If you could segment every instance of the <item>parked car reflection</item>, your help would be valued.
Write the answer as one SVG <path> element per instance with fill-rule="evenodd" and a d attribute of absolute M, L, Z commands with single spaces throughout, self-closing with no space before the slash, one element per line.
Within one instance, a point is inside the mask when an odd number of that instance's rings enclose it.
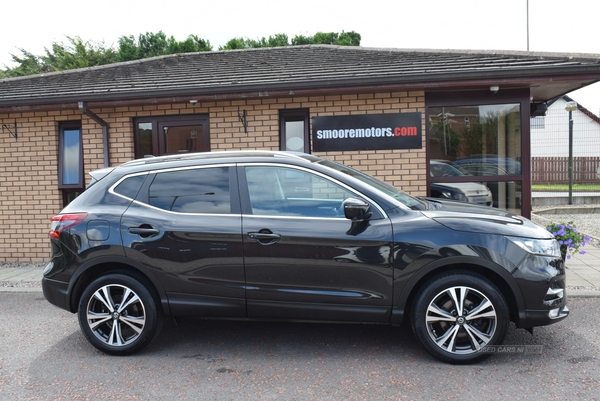
<path fill-rule="evenodd" d="M 488 187 L 478 182 L 453 182 L 451 183 L 446 182 L 442 183 L 434 183 L 430 184 L 431 194 L 432 197 L 454 200 L 472 203 L 489 206 L 493 204 L 492 194 Z M 469 175 L 448 163 L 441 161 L 432 160 L 430 163 L 430 177 L 455 177 Z"/>
<path fill-rule="evenodd" d="M 521 166 L 520 162 L 508 157 L 500 157 L 496 155 L 471 155 L 464 158 L 460 158 L 454 161 L 454 165 L 468 171 L 470 175 L 481 176 L 510 175 L 521 175 Z"/>

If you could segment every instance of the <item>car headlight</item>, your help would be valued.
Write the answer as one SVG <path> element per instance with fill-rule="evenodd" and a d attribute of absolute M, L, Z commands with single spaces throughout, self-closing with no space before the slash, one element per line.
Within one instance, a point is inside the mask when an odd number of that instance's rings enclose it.
<path fill-rule="evenodd" d="M 468 198 L 461 192 L 455 191 L 457 192 L 443 191 L 442 194 L 445 197 L 449 199 L 461 201 L 466 202 L 468 201 Z"/>
<path fill-rule="evenodd" d="M 528 252 L 534 254 L 550 256 L 557 257 L 561 257 L 560 247 L 556 239 L 538 239 L 518 237 L 505 237 L 516 245 Z"/>

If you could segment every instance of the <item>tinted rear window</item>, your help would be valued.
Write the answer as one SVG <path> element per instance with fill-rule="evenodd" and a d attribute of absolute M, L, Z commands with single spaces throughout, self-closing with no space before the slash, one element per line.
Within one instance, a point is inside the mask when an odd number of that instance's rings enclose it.
<path fill-rule="evenodd" d="M 149 201 L 150 205 L 169 211 L 184 213 L 194 213 L 227 214 L 231 213 L 229 178 L 229 167 L 208 168 L 174 171 L 157 174 L 149 189 Z"/>
<path fill-rule="evenodd" d="M 114 190 L 117 193 L 134 200 L 146 176 L 144 175 L 138 175 L 140 176 L 135 176 L 127 178 L 120 183 Z"/>

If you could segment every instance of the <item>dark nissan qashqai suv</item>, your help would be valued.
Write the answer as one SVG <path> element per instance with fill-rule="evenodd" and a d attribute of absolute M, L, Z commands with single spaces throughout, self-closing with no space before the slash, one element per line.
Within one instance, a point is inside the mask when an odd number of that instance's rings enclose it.
<path fill-rule="evenodd" d="M 164 316 L 261 320 L 383 323 L 397 325 L 408 319 L 421 343 L 433 356 L 450 363 L 470 363 L 489 355 L 484 351 L 502 343 L 510 321 L 524 329 L 555 323 L 567 317 L 564 266 L 556 240 L 546 231 L 520 216 L 489 207 L 437 199 L 416 198 L 363 173 L 340 164 L 310 155 L 280 152 L 246 151 L 179 155 L 135 160 L 114 168 L 95 171 L 89 188 L 51 220 L 52 259 L 44 270 L 43 293 L 49 302 L 78 315 L 81 329 L 93 346 L 107 353 L 120 355 L 138 352 L 158 334 Z"/>

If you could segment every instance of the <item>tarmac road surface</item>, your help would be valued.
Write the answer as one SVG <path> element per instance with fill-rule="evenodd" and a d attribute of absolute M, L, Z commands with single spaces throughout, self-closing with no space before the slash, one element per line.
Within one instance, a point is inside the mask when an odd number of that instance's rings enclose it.
<path fill-rule="evenodd" d="M 533 336 L 524 330 L 510 329 L 501 352 L 476 365 L 460 366 L 446 365 L 430 357 L 417 342 L 407 324 L 398 329 L 386 326 L 272 323 L 184 320 L 177 325 L 168 320 L 159 338 L 141 353 L 130 357 L 112 357 L 98 352 L 85 340 L 78 327 L 76 316 L 50 305 L 40 293 L 17 293 L 0 293 L 0 399 L 4 401 L 45 400 L 318 400 L 475 399 L 479 400 L 522 399 L 600 399 L 600 298 L 579 298 L 568 301 L 572 316 L 559 324 L 536 329 Z M 508 353 L 525 345 L 527 352 Z"/>

